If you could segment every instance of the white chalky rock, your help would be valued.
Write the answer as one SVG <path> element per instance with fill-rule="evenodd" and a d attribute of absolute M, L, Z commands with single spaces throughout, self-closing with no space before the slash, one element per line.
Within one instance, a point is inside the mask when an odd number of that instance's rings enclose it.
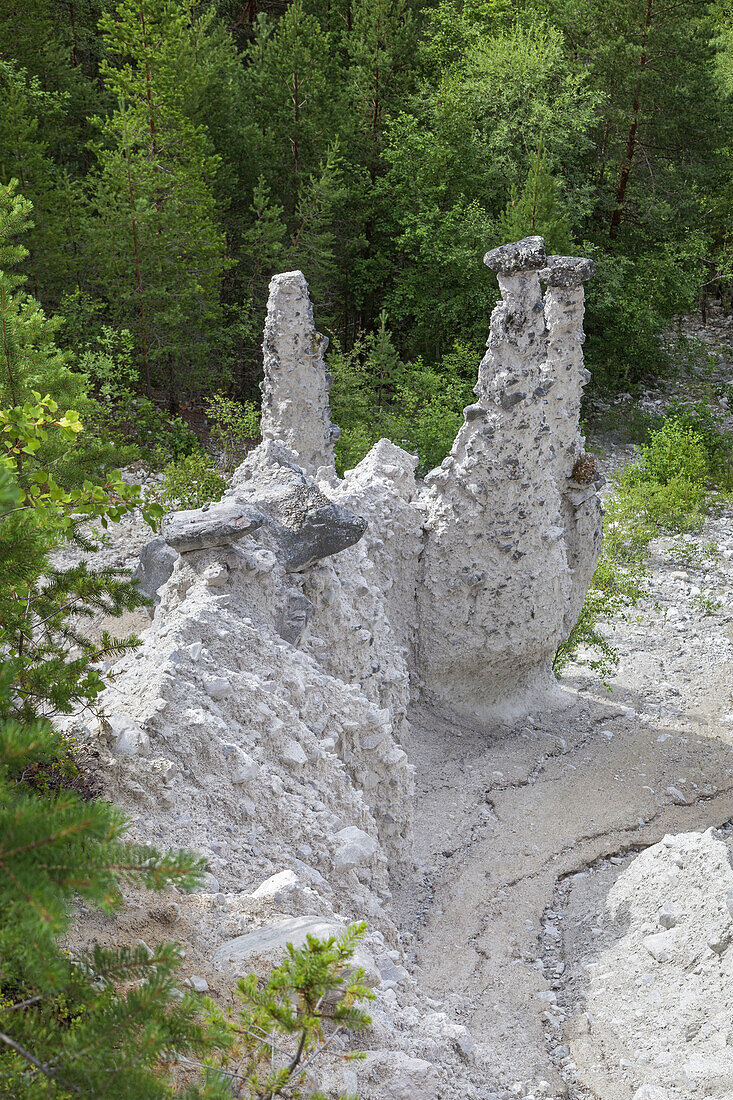
<path fill-rule="evenodd" d="M 262 442 L 241 464 L 221 505 L 166 519 L 165 534 L 179 550 L 140 650 L 121 665 L 102 702 L 136 729 L 136 751 L 146 751 L 147 729 L 172 770 L 147 759 L 132 783 L 127 761 L 109 769 L 110 797 L 135 807 L 137 830 L 153 843 L 199 849 L 217 875 L 205 875 L 203 915 L 230 911 L 225 927 L 241 928 L 236 899 L 247 891 L 317 910 L 367 920 L 384 938 L 377 949 L 385 982 L 384 1004 L 401 1005 L 414 985 L 387 946 L 398 936 L 387 907 L 389 876 L 412 866 L 413 769 L 401 744 L 419 743 L 406 718 L 418 692 L 472 716 L 495 713 L 498 705 L 538 707 L 537 689 L 552 691 L 551 658 L 581 600 L 599 548 L 599 509 L 594 475 L 578 434 L 578 407 L 585 374 L 581 359 L 582 281 L 591 271 L 586 261 L 553 257 L 542 275 L 549 288 L 543 302 L 538 273 L 545 261 L 543 240 L 532 237 L 491 255 L 503 298 L 492 316 L 488 353 L 480 365 L 476 394 L 450 455 L 422 484 L 416 479 L 417 457 L 383 439 L 342 479 L 336 478 L 323 351 L 301 272 L 285 273 L 272 281 L 264 348 Z M 359 1094 L 374 1100 L 476 1097 L 460 1063 L 471 1060 L 470 1036 L 458 1025 L 431 1020 L 414 1052 L 430 1058 L 441 1048 L 446 1066 L 381 1049 L 358 1072 Z M 341 918 L 294 917 L 221 946 L 216 962 L 236 974 L 282 961 L 285 943 L 342 930 Z M 712 953 L 732 921 L 724 900 L 733 883 L 721 876 L 717 917 L 693 943 L 688 941 L 688 914 L 678 898 L 680 949 L 663 968 L 641 946 L 642 937 L 656 928 L 665 895 L 656 898 L 634 943 L 635 956 L 658 973 L 694 963 L 695 950 L 712 966 L 728 967 L 733 952 Z M 401 1023 L 381 1012 L 378 1045 L 396 1043 Z M 361 946 L 355 958 L 376 985 L 381 973 Z M 328 883 L 323 876 L 332 858 L 337 872 Z M 421 1014 L 411 1006 L 413 1036 Z M 444 1073 L 456 1079 L 443 1090 Z"/>
<path fill-rule="evenodd" d="M 378 849 L 378 842 L 362 830 L 354 826 L 341 829 L 334 836 L 337 845 L 334 862 L 335 870 L 339 873 L 343 873 L 369 862 L 374 856 Z"/>
<path fill-rule="evenodd" d="M 324 356 L 329 342 L 315 330 L 312 306 L 303 272 L 293 271 L 276 275 L 271 279 L 263 346 L 264 368 L 261 432 L 263 441 L 279 440 L 297 454 L 300 463 L 308 472 L 315 473 L 322 467 L 335 474 L 333 444 L 339 433 L 331 423 L 328 398 L 331 376 L 327 373 Z"/>
<path fill-rule="evenodd" d="M 107 723 L 112 731 L 115 751 L 120 755 L 134 757 L 147 754 L 150 747 L 150 738 L 147 732 L 124 714 L 110 714 L 107 719 Z"/>
<path fill-rule="evenodd" d="M 232 689 L 229 681 L 222 677 L 212 677 L 204 680 L 204 687 L 208 695 L 215 700 L 222 700 L 230 694 Z"/>
<path fill-rule="evenodd" d="M 282 761 L 287 766 L 293 768 L 299 768 L 307 763 L 308 757 L 300 744 L 296 741 L 292 739 L 288 739 L 283 746 L 279 754 Z"/>
<path fill-rule="evenodd" d="M 470 1063 L 474 1058 L 474 1045 L 472 1037 L 467 1028 L 453 1021 L 443 1012 L 433 1012 L 424 1017 L 419 1023 L 419 1032 L 429 1037 L 435 1042 L 442 1060 L 447 1060 L 453 1050 L 464 1060 Z"/>
<path fill-rule="evenodd" d="M 674 940 L 670 933 L 666 931 L 646 936 L 643 941 L 644 946 L 656 961 L 660 963 L 670 962 Z"/>
<path fill-rule="evenodd" d="M 733 950 L 729 949 L 733 927 L 725 899 L 733 889 L 733 874 L 726 840 L 712 828 L 703 833 L 669 835 L 633 860 L 611 888 L 605 905 L 610 928 L 617 928 L 617 937 L 606 942 L 587 970 L 588 982 L 583 1004 L 593 1021 L 583 1058 L 586 1065 L 600 1057 L 606 1067 L 623 1066 L 623 1059 L 632 1061 L 638 1100 L 675 1100 L 695 1096 L 723 1100 L 733 1096 L 733 1060 L 729 1044 L 733 975 Z M 668 930 L 648 934 L 660 924 L 666 912 L 676 921 Z M 628 1082 L 622 1069 L 617 1087 L 624 1096 Z"/>
<path fill-rule="evenodd" d="M 433 1100 L 440 1100 L 440 1078 L 436 1067 L 428 1061 L 412 1057 L 404 1052 L 382 1050 L 374 1052 L 367 1052 L 366 1057 L 359 1064 L 359 1081 L 368 1082 L 370 1100 Z"/>
<path fill-rule="evenodd" d="M 226 745 L 224 751 L 230 762 L 230 778 L 232 783 L 236 785 L 245 784 L 250 782 L 258 777 L 260 773 L 260 767 L 254 759 L 237 745 Z"/>
<path fill-rule="evenodd" d="M 252 892 L 251 897 L 258 899 L 276 899 L 297 888 L 299 881 L 295 872 L 290 869 L 286 869 L 273 875 L 262 883 L 257 889 Z"/>
<path fill-rule="evenodd" d="M 425 542 L 417 595 L 419 634 L 418 665 L 428 693 L 441 706 L 474 717 L 488 717 L 495 706 L 528 699 L 538 691 L 553 692 L 552 660 L 558 646 L 573 625 L 600 551 L 600 508 L 591 474 L 575 469 L 577 458 L 584 455 L 578 428 L 580 396 L 586 376 L 581 353 L 582 286 L 578 267 L 589 263 L 569 258 L 551 258 L 562 265 L 563 279 L 557 279 L 547 267 L 543 238 L 531 237 L 488 253 L 484 261 L 497 273 L 502 299 L 492 314 L 488 350 L 478 369 L 477 402 L 464 410 L 465 421 L 446 460 L 426 477 L 421 499 L 425 512 Z M 552 285 L 544 304 L 538 269 Z"/>
<path fill-rule="evenodd" d="M 204 993 L 209 990 L 209 986 L 207 980 L 201 976 L 192 975 L 189 979 L 191 987 L 196 993 Z"/>

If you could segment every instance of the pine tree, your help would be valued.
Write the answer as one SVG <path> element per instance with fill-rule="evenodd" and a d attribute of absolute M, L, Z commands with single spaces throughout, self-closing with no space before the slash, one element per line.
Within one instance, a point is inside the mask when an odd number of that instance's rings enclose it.
<path fill-rule="evenodd" d="M 67 709 L 72 696 L 92 701 L 100 681 L 90 664 L 99 654 L 85 652 L 86 673 L 72 683 L 81 670 L 61 646 L 50 652 L 38 639 L 49 634 L 49 610 L 55 633 L 68 644 L 76 631 L 70 625 L 75 613 L 97 611 L 105 592 L 119 610 L 136 602 L 111 581 L 52 569 L 48 555 L 58 544 L 68 504 L 49 481 L 29 476 L 26 459 L 49 431 L 57 431 L 70 443 L 77 429 L 73 416 L 61 417 L 51 403 L 4 413 L 3 454 L 0 458 L 0 604 L 3 608 L 0 672 L 0 1097 L 22 1098 L 87 1096 L 152 1100 L 172 1095 L 166 1076 L 158 1067 L 174 1051 L 207 1051 L 212 1040 L 198 1019 L 199 1006 L 191 995 L 178 1002 L 173 980 L 180 954 L 174 944 L 163 944 L 150 954 L 147 948 L 108 950 L 96 947 L 78 956 L 62 949 L 59 941 L 69 927 L 75 897 L 111 913 L 119 904 L 124 881 L 158 889 L 173 883 L 184 889 L 195 887 L 202 863 L 183 851 L 164 854 L 125 842 L 126 819 L 108 803 L 82 798 L 88 783 L 68 744 L 40 714 Z M 116 507 L 101 487 L 94 506 L 97 515 L 115 515 Z M 212 1077 L 207 1095 L 223 1095 Z"/>
<path fill-rule="evenodd" d="M 133 331 L 145 386 L 162 385 L 168 390 L 170 408 L 175 411 L 181 390 L 196 390 L 220 374 L 216 351 L 223 323 L 219 298 L 225 262 L 225 240 L 217 223 L 213 184 L 218 165 L 202 127 L 194 124 L 183 111 L 186 75 L 181 66 L 181 46 L 187 36 L 187 7 L 182 0 L 120 0 L 115 14 L 102 18 L 107 56 L 101 67 L 105 88 L 116 104 L 110 117 L 97 120 L 102 139 L 95 146 L 99 169 L 94 185 L 95 226 L 90 241 L 95 253 L 97 293 L 108 302 L 112 325 Z"/>
<path fill-rule="evenodd" d="M 521 192 L 513 185 L 510 199 L 499 222 L 499 236 L 506 241 L 513 241 L 531 235 L 540 235 L 544 237 L 548 252 L 567 254 L 571 249 L 571 239 L 568 219 L 565 213 L 558 209 L 555 179 L 549 167 L 544 144 L 541 140 L 532 159 L 526 184 Z"/>
<path fill-rule="evenodd" d="M 342 39 L 346 77 L 346 101 L 348 108 L 340 128 L 345 194 L 338 245 L 339 256 L 348 258 L 337 273 L 343 313 L 342 330 L 347 333 L 351 316 L 355 315 L 359 327 L 371 327 L 382 304 L 385 283 L 393 268 L 391 196 L 387 188 L 381 185 L 386 168 L 384 157 L 388 119 L 402 110 L 416 84 L 416 71 L 413 62 L 417 44 L 417 27 L 412 17 L 408 0 L 357 0 L 349 6 L 348 28 Z"/>
<path fill-rule="evenodd" d="M 276 199 L 284 208 L 288 218 L 293 220 L 303 197 L 306 182 L 326 156 L 333 139 L 335 121 L 340 105 L 339 82 L 334 60 L 332 39 L 314 16 L 306 12 L 303 0 L 294 0 L 276 25 L 262 18 L 257 25 L 255 37 L 246 54 L 247 71 L 244 89 L 245 105 L 252 118 L 252 153 Z"/>
<path fill-rule="evenodd" d="M 0 185 L 7 185 L 13 177 L 18 180 L 21 193 L 32 201 L 35 212 L 35 225 L 28 238 L 28 257 L 26 265 L 33 294 L 52 306 L 57 306 L 62 294 L 76 279 L 73 232 L 81 207 L 79 188 L 68 183 L 50 155 L 48 136 L 65 114 L 65 97 L 44 91 L 37 77 L 31 77 L 11 61 L 0 61 Z"/>
<path fill-rule="evenodd" d="M 78 404 L 84 400 L 83 379 L 71 371 L 71 355 L 59 350 L 55 341 L 61 323 L 59 319 L 47 316 L 37 300 L 26 291 L 27 276 L 14 269 L 22 266 L 29 252 L 18 239 L 32 227 L 32 203 L 18 192 L 18 180 L 11 180 L 7 186 L 0 186 L 0 347 L 0 407 L 21 404 L 31 398 L 33 389 L 49 393 L 61 403 Z"/>

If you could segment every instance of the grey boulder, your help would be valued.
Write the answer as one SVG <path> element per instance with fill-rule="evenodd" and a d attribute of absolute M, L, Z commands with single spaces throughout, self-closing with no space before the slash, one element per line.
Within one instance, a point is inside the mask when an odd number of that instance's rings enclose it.
<path fill-rule="evenodd" d="M 539 273 L 540 280 L 550 287 L 567 289 L 579 286 L 585 281 L 596 274 L 596 264 L 590 258 L 552 255 L 547 258 L 547 265 Z"/>
<path fill-rule="evenodd" d="M 367 521 L 330 500 L 296 462 L 294 454 L 280 444 L 266 441 L 245 461 L 235 474 L 233 492 L 244 495 L 254 508 L 264 514 L 266 535 L 279 562 L 287 572 L 300 571 L 353 545 L 361 539 L 367 528 Z"/>
<path fill-rule="evenodd" d="M 152 540 L 143 547 L 140 553 L 140 559 L 131 579 L 136 582 L 140 591 L 149 598 L 159 602 L 158 592 L 171 575 L 179 553 L 169 545 L 164 538 L 159 537 Z"/>
<path fill-rule="evenodd" d="M 216 547 L 226 546 L 259 529 L 265 520 L 262 514 L 248 503 L 229 498 L 199 509 L 177 511 L 165 516 L 162 523 L 162 534 L 165 541 L 180 553 Z"/>
<path fill-rule="evenodd" d="M 484 257 L 484 262 L 491 270 L 500 275 L 509 276 L 514 275 L 526 270 L 544 268 L 546 263 L 545 242 L 541 236 L 530 236 L 519 241 L 500 246 L 486 253 Z"/>

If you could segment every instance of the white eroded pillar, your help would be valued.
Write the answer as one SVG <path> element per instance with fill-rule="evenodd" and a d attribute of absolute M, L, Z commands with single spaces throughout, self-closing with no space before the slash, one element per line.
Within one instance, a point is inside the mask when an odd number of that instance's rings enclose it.
<path fill-rule="evenodd" d="M 293 271 L 276 275 L 271 279 L 263 344 L 264 366 L 261 432 L 263 441 L 274 440 L 284 444 L 297 455 L 300 463 L 308 473 L 315 474 L 322 468 L 324 476 L 329 477 L 334 473 L 334 442 L 340 432 L 331 424 L 328 392 L 331 384 L 324 357 L 328 342 L 315 328 L 307 282 L 302 272 Z"/>

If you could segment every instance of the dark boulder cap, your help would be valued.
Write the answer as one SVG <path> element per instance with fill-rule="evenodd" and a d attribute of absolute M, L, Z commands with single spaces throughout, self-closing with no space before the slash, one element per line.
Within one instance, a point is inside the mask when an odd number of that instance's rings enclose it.
<path fill-rule="evenodd" d="M 543 268 L 547 262 L 544 239 L 540 236 L 530 236 L 519 241 L 500 246 L 488 252 L 484 257 L 484 263 L 494 272 L 501 275 L 512 275 L 527 270 Z"/>
<path fill-rule="evenodd" d="M 547 259 L 547 265 L 539 273 L 541 281 L 550 287 L 567 288 L 580 286 L 584 281 L 594 276 L 596 272 L 596 264 L 588 258 L 551 255 Z"/>

